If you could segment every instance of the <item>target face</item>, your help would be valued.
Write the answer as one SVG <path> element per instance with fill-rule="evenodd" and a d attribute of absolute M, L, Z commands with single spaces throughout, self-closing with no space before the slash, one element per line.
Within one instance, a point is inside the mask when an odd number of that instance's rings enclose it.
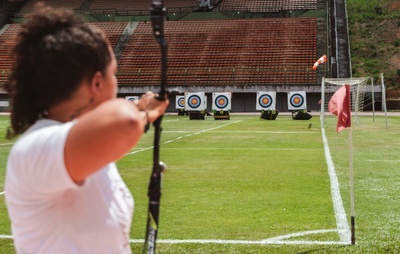
<path fill-rule="evenodd" d="M 213 105 L 212 109 L 215 110 L 231 110 L 231 93 L 229 92 L 225 92 L 227 93 L 213 93 Z"/>
<path fill-rule="evenodd" d="M 275 110 L 276 98 L 276 92 L 257 92 L 257 102 L 256 109 L 259 110 Z"/>
<path fill-rule="evenodd" d="M 216 106 L 221 109 L 223 109 L 228 105 L 228 101 L 229 102 L 227 97 L 223 95 L 221 95 L 217 97 L 214 102 L 215 102 Z"/>
<path fill-rule="evenodd" d="M 125 98 L 126 100 L 134 102 L 134 101 L 139 100 L 139 96 L 126 96 Z"/>
<path fill-rule="evenodd" d="M 299 107 L 303 105 L 304 101 L 304 100 L 303 96 L 299 94 L 295 94 L 294 96 L 293 94 L 290 100 L 291 105 L 294 107 Z"/>
<path fill-rule="evenodd" d="M 185 110 L 190 111 L 190 110 L 197 111 L 205 110 L 206 108 L 206 98 L 204 92 L 199 92 L 197 93 L 186 93 L 185 95 L 185 99 L 184 104 Z"/>
<path fill-rule="evenodd" d="M 176 109 L 184 109 L 185 104 L 185 100 L 184 96 L 176 96 Z"/>
<path fill-rule="evenodd" d="M 290 94 L 289 92 L 288 100 L 289 110 L 306 109 L 306 96 L 305 92 L 291 92 Z"/>
<path fill-rule="evenodd" d="M 201 105 L 201 98 L 197 95 L 193 95 L 188 98 L 188 105 L 192 108 L 196 109 L 197 108 Z"/>
<path fill-rule="evenodd" d="M 267 108 L 271 106 L 273 102 L 273 100 L 271 96 L 267 94 L 260 96 L 259 101 L 259 103 L 262 107 Z"/>

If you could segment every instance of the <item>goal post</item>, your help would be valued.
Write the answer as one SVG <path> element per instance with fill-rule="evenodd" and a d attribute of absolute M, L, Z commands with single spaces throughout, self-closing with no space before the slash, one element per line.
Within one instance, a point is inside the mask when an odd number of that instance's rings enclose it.
<path fill-rule="evenodd" d="M 351 78 L 324 78 L 323 76 L 321 86 L 321 114 L 320 112 L 321 127 L 324 127 L 327 119 L 326 116 L 331 115 L 328 110 L 328 104 L 331 97 L 341 86 L 346 84 L 350 86 L 351 102 L 351 112 L 354 117 L 353 124 L 361 125 L 361 115 L 372 115 L 372 121 L 375 122 L 375 93 L 374 82 L 373 78 L 369 77 Z M 382 99 L 384 99 L 384 90 L 382 90 Z"/>

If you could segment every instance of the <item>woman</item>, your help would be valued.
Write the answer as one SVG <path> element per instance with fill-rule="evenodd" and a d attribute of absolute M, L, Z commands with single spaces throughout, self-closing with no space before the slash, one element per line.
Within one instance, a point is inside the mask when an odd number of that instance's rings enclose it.
<path fill-rule="evenodd" d="M 17 134 L 22 134 L 16 142 L 9 154 L 5 184 L 6 202 L 11 220 L 15 246 L 18 253 L 130 253 L 129 234 L 133 209 L 133 198 L 117 171 L 114 161 L 118 160 L 136 144 L 144 132 L 147 124 L 151 123 L 165 112 L 169 100 L 157 100 L 154 93 L 146 93 L 136 104 L 116 97 L 117 89 L 116 71 L 117 63 L 113 52 L 103 33 L 86 23 L 69 10 L 58 10 L 42 6 L 38 10 L 22 27 L 13 50 L 15 61 L 7 88 L 11 98 L 12 111 L 11 118 L 13 131 Z"/>

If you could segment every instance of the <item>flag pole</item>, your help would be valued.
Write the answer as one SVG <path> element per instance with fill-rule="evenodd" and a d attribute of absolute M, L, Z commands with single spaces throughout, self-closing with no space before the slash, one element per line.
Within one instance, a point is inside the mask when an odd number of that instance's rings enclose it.
<path fill-rule="evenodd" d="M 350 212 L 351 220 L 351 245 L 355 245 L 355 213 L 354 202 L 355 204 L 354 197 L 354 182 L 353 161 L 353 149 L 352 128 L 352 124 L 350 124 L 348 133 L 349 153 L 349 168 L 350 172 L 349 176 L 350 180 L 350 198 L 351 214 Z M 351 106 L 351 100 L 350 93 L 347 95 L 349 96 L 348 100 L 349 116 L 351 120 L 352 109 Z"/>
<path fill-rule="evenodd" d="M 324 107 L 325 101 L 325 77 L 322 77 L 321 95 L 321 106 L 320 111 L 321 115 L 320 120 L 321 128 L 324 128 L 324 117 L 325 111 Z"/>
<path fill-rule="evenodd" d="M 387 113 L 386 100 L 386 93 L 385 89 L 383 73 L 382 72 L 380 76 L 381 78 L 382 95 L 382 106 L 384 110 L 385 114 L 386 124 L 386 129 L 388 129 Z"/>
<path fill-rule="evenodd" d="M 329 112 L 337 116 L 338 116 L 337 129 L 337 134 L 341 131 L 346 128 L 348 128 L 349 163 L 350 179 L 350 195 L 351 217 L 351 245 L 355 245 L 355 229 L 354 194 L 354 185 L 353 162 L 353 153 L 352 130 L 351 111 L 350 84 L 342 84 L 340 88 L 334 93 L 329 102 L 328 107 Z"/>
<path fill-rule="evenodd" d="M 352 127 L 349 127 L 348 137 L 349 141 L 349 158 L 350 178 L 350 193 L 351 213 L 351 245 L 355 245 L 355 221 L 354 194 L 354 186 L 353 157 L 353 151 L 352 132 Z"/>

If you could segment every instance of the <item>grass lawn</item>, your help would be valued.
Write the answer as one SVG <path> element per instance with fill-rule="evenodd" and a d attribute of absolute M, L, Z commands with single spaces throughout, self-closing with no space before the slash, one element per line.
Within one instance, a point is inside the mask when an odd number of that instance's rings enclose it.
<path fill-rule="evenodd" d="M 168 167 L 163 179 L 157 252 L 162 253 L 383 253 L 394 253 L 398 252 L 400 220 L 397 212 L 400 208 L 397 195 L 399 191 L 400 148 L 399 144 L 400 117 L 389 116 L 389 129 L 385 129 L 384 118 L 378 115 L 374 124 L 370 116 L 362 120 L 363 126 L 353 125 L 353 153 L 355 178 L 356 246 L 351 246 L 341 239 L 336 219 L 320 126 L 319 116 L 314 116 L 310 121 L 296 121 L 287 116 L 280 116 L 274 121 L 261 120 L 258 115 L 244 116 L 232 115 L 230 121 L 216 121 L 211 117 L 201 120 L 191 120 L 186 116 L 166 115 L 164 119 L 161 140 L 161 159 Z M 152 160 L 152 148 L 153 134 L 150 130 L 135 148 L 117 163 L 121 174 L 135 198 L 135 210 L 131 233 L 133 253 L 139 253 L 143 246 L 148 199 L 146 195 Z M 335 128 L 335 119 L 327 117 L 325 121 L 326 134 L 340 189 L 340 195 L 349 221 L 350 215 L 348 129 L 337 135 Z M 0 253 L 13 253 L 10 226 L 3 194 L 0 198 L 1 221 L 0 226 Z M 0 193 L 3 189 L 7 154 L 13 141 L 4 139 L 8 118 L 0 115 Z"/>

